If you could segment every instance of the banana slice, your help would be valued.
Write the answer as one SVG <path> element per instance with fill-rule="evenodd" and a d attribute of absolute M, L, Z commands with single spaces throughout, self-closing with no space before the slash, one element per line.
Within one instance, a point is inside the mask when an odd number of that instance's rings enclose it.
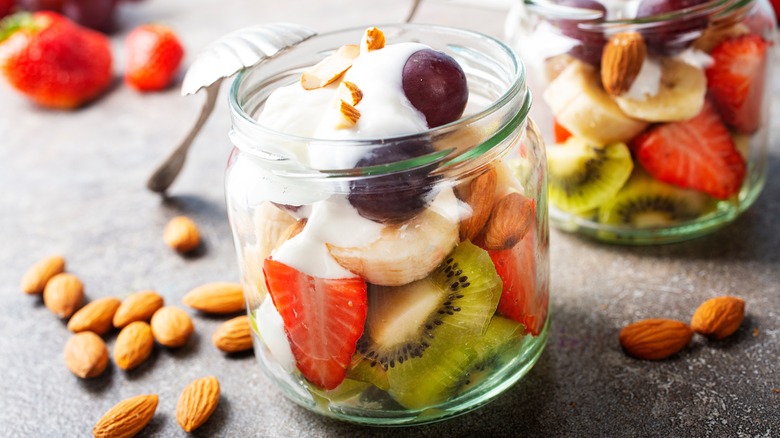
<path fill-rule="evenodd" d="M 594 144 L 601 146 L 611 143 L 627 142 L 641 132 L 648 125 L 645 121 L 636 120 L 625 114 L 606 91 L 602 88 L 599 75 L 595 68 L 581 61 L 572 61 L 548 87 L 544 93 L 544 99 L 551 108 L 556 120 L 571 133 Z"/>
<path fill-rule="evenodd" d="M 649 122 L 664 122 L 688 120 L 701 112 L 706 92 L 706 77 L 703 70 L 679 60 L 672 58 L 662 58 L 660 62 L 662 70 L 659 90 L 657 94 L 640 98 L 636 98 L 625 95 L 615 97 L 615 101 L 624 112 L 630 116 Z"/>
<path fill-rule="evenodd" d="M 360 247 L 341 247 L 328 243 L 326 244 L 331 256 L 342 266 L 373 284 L 387 286 L 400 286 L 425 277 L 443 261 L 459 241 L 459 229 L 457 217 L 446 211 L 449 205 L 440 205 L 444 202 L 455 205 L 457 201 L 451 190 L 447 189 L 446 199 L 441 199 L 443 194 L 427 209 L 403 224 L 387 225 L 381 232 L 381 237 L 369 245 Z"/>

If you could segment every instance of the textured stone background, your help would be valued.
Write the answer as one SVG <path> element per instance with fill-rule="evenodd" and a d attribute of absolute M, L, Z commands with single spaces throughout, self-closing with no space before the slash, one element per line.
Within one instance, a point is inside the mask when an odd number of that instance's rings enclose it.
<path fill-rule="evenodd" d="M 140 96 L 118 82 L 108 95 L 91 106 L 71 113 L 41 110 L 0 84 L 0 332 L 0 435 L 17 437 L 86 436 L 102 413 L 121 399 L 142 393 L 159 393 L 160 405 L 144 436 L 185 436 L 174 421 L 175 402 L 182 388 L 194 378 L 213 373 L 222 383 L 222 399 L 212 419 L 195 436 L 317 437 L 322 436 L 648 436 L 778 436 L 780 432 L 780 376 L 777 369 L 780 356 L 780 228 L 776 219 L 780 214 L 780 156 L 776 120 L 769 162 L 770 178 L 758 204 L 725 230 L 689 243 L 651 248 L 627 248 L 601 245 L 556 232 L 551 235 L 553 324 L 549 344 L 538 364 L 525 379 L 484 409 L 440 424 L 393 430 L 351 426 L 309 413 L 284 399 L 261 373 L 251 354 L 227 358 L 212 347 L 209 338 L 221 320 L 194 315 L 197 334 L 187 348 L 170 352 L 157 346 L 150 361 L 128 374 L 112 366 L 104 376 L 87 382 L 76 379 L 62 364 L 62 349 L 69 336 L 64 324 L 50 314 L 39 299 L 19 293 L 18 282 L 27 266 L 44 255 L 59 252 L 67 256 L 68 270 L 83 278 L 89 300 L 153 287 L 175 305 L 187 290 L 206 281 L 237 280 L 237 269 L 223 202 L 223 170 L 229 150 L 227 104 L 223 101 L 195 145 L 186 168 L 165 202 L 143 189 L 148 170 L 184 135 L 197 113 L 201 97 L 182 99 L 176 90 Z M 266 21 L 297 21 L 321 30 L 402 20 L 407 2 L 309 1 L 261 2 L 257 1 L 149 0 L 121 6 L 122 31 L 113 37 L 118 73 L 122 67 L 122 37 L 135 25 L 149 21 L 166 21 L 179 30 L 191 56 L 208 42 L 234 28 Z M 622 325 L 641 318 L 661 316 L 687 320 L 700 301 L 724 293 L 745 297 L 748 315 L 740 331 L 726 342 L 710 343 L 697 337 L 692 347 L 671 360 L 654 363 L 631 360 L 621 352 L 616 336 Z M 423 5 L 417 21 L 463 26 L 501 37 L 503 13 L 433 0 Z M 197 257 L 181 258 L 169 251 L 160 240 L 166 220 L 182 212 L 201 225 L 206 247 Z M 780 99 L 775 92 L 773 104 L 777 109 Z"/>

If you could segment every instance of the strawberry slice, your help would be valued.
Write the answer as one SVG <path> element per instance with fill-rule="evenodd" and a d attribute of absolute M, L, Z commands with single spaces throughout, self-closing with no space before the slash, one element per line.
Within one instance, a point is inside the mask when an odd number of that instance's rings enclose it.
<path fill-rule="evenodd" d="M 556 144 L 561 144 L 565 142 L 568 138 L 572 136 L 572 135 L 568 130 L 558 123 L 558 121 L 553 117 L 553 122 L 554 140 Z"/>
<path fill-rule="evenodd" d="M 546 320 L 548 305 L 548 292 L 547 287 L 537 288 L 536 267 L 535 255 L 539 252 L 535 249 L 536 237 L 535 224 L 532 224 L 526 235 L 513 248 L 506 250 L 488 250 L 489 255 L 503 284 L 502 292 L 497 310 L 500 314 L 512 319 L 524 325 L 527 332 L 535 336 L 540 334 Z"/>
<path fill-rule="evenodd" d="M 761 36 L 754 34 L 747 34 L 738 37 L 725 40 L 715 47 L 710 54 L 714 61 L 713 65 L 706 69 L 706 73 L 710 95 L 725 122 L 736 130 L 743 133 L 752 133 L 760 127 L 765 78 L 767 64 L 766 59 L 766 52 L 768 44 Z"/>
<path fill-rule="evenodd" d="M 356 348 L 356 344 L 363 332 L 367 311 L 367 289 L 365 281 L 360 278 L 324 279 L 308 275 L 280 262 L 267 258 L 263 268 L 267 286 L 274 304 L 283 320 L 288 339 L 299 370 L 310 382 L 326 390 L 336 388 L 344 379 Z"/>
<path fill-rule="evenodd" d="M 687 121 L 659 124 L 645 132 L 632 142 L 632 148 L 637 159 L 648 172 L 658 180 L 685 188 L 689 188 L 707 193 L 719 199 L 726 199 L 739 191 L 746 173 L 746 168 L 744 160 L 736 148 L 731 136 L 711 104 L 707 100 L 700 114 Z"/>

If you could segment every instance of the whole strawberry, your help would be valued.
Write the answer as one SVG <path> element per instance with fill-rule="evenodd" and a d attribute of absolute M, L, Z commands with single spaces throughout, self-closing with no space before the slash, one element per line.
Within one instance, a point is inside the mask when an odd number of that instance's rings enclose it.
<path fill-rule="evenodd" d="M 112 79 L 112 61 L 108 39 L 100 33 L 80 27 L 58 14 L 52 12 L 17 13 L 0 22 L 0 70 L 14 88 L 42 106 L 60 109 L 73 109 L 95 98 L 106 89 Z"/>
<path fill-rule="evenodd" d="M 174 32 L 168 26 L 152 24 L 146 24 L 138 27 L 129 34 L 126 40 L 127 63 L 125 79 L 128 84 L 139 91 L 154 91 L 163 89 L 168 86 L 177 72 L 184 54 L 184 49 Z"/>
<path fill-rule="evenodd" d="M 0 18 L 2 18 L 10 14 L 11 10 L 14 8 L 15 4 L 15 0 L 0 0 Z"/>

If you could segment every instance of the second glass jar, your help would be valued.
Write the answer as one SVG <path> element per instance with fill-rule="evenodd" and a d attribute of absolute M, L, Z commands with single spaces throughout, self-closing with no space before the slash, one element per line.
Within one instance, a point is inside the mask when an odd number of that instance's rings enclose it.
<path fill-rule="evenodd" d="M 645 0 L 619 1 L 576 0 L 556 2 L 517 1 L 507 20 L 507 36 L 529 65 L 529 82 L 538 99 L 534 114 L 548 143 L 550 219 L 559 228 L 610 242 L 632 244 L 668 243 L 701 236 L 733 221 L 756 200 L 766 180 L 766 158 L 770 125 L 769 112 L 775 53 L 773 46 L 776 36 L 775 21 L 769 3 L 764 0 L 727 0 L 697 1 Z"/>

